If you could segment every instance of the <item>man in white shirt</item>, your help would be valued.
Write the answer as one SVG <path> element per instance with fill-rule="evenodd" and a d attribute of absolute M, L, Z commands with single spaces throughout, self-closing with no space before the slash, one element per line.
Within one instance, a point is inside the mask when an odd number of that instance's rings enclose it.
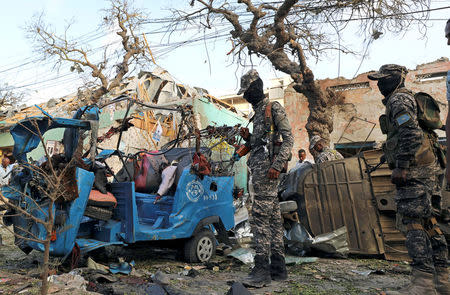
<path fill-rule="evenodd" d="M 173 161 L 169 166 L 167 162 L 163 162 L 160 168 L 162 170 L 161 175 L 162 180 L 157 192 L 156 197 L 154 203 L 155 204 L 168 192 L 174 183 L 176 175 L 177 165 L 177 161 Z"/>
<path fill-rule="evenodd" d="M 9 158 L 5 157 L 3 157 L 2 162 L 0 166 L 0 187 L 5 186 L 9 184 L 10 175 L 11 167 Z"/>
<path fill-rule="evenodd" d="M 298 152 L 298 157 L 299 159 L 295 166 L 291 169 L 290 170 L 289 172 L 291 172 L 298 169 L 299 168 L 304 164 L 306 163 L 310 163 L 310 162 L 306 160 L 306 151 L 303 149 L 299 149 Z"/>

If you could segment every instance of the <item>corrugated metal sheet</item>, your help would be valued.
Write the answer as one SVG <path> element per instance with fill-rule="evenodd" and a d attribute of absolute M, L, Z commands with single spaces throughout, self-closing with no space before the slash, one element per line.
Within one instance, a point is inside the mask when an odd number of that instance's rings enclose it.
<path fill-rule="evenodd" d="M 339 161 L 326 162 L 315 166 L 305 178 L 304 187 L 304 203 L 301 204 L 303 213 L 301 217 L 303 223 L 307 225 L 314 236 L 333 231 L 343 226 L 347 227 L 350 252 L 364 254 L 383 254 L 384 250 L 381 227 L 379 222 L 377 209 L 373 199 L 369 178 L 365 171 L 365 164 L 362 158 L 349 158 Z"/>

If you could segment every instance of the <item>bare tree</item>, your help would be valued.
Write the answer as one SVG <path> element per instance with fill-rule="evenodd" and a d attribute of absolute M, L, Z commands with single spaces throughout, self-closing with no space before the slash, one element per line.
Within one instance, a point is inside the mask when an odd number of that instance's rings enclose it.
<path fill-rule="evenodd" d="M 58 68 L 63 63 L 71 65 L 70 70 L 81 73 L 88 69 L 90 74 L 95 80 L 95 85 L 91 94 L 91 98 L 93 102 L 97 102 L 101 96 L 118 86 L 119 86 L 126 74 L 130 72 L 130 67 L 133 63 L 137 64 L 144 60 L 151 61 L 145 56 L 146 44 L 144 38 L 137 33 L 146 18 L 144 11 L 134 8 L 128 0 L 111 0 L 109 9 L 104 10 L 103 20 L 101 27 L 111 30 L 116 30 L 116 33 L 120 38 L 121 47 L 112 54 L 108 54 L 110 46 L 106 46 L 100 61 L 93 61 L 97 55 L 94 50 L 89 48 L 78 41 L 71 41 L 68 36 L 70 25 L 67 26 L 64 33 L 59 35 L 47 24 L 43 21 L 43 15 L 37 16 L 27 29 L 29 38 L 33 40 L 35 45 L 35 51 L 40 54 L 45 59 L 47 58 L 54 59 Z M 113 57 L 119 57 L 115 60 Z"/>
<path fill-rule="evenodd" d="M 274 68 L 290 75 L 294 81 L 294 89 L 308 98 L 310 113 L 306 127 L 310 137 L 317 134 L 328 140 L 333 129 L 332 118 L 332 109 L 329 105 L 334 96 L 333 92 L 323 90 L 314 82 L 314 75 L 308 66 L 309 59 L 313 57 L 317 61 L 322 54 L 334 50 L 346 53 L 356 53 L 355 49 L 348 48 L 341 43 L 341 34 L 350 28 L 350 23 L 357 23 L 367 46 L 374 40 L 379 38 L 384 32 L 401 33 L 410 28 L 412 24 L 417 24 L 419 28 L 426 31 L 425 22 L 429 15 L 430 0 L 382 0 L 376 1 L 348 0 L 325 0 L 321 1 L 311 0 L 302 1 L 294 0 L 263 1 L 251 0 L 238 0 L 233 4 L 225 0 L 191 0 L 190 4 L 195 10 L 187 12 L 175 10 L 176 18 L 174 22 L 175 27 L 185 24 L 199 24 L 207 29 L 214 29 L 216 25 L 228 22 L 231 28 L 230 35 L 233 49 L 227 54 L 233 54 L 235 61 L 242 65 L 248 64 L 247 58 L 255 55 L 269 60 Z"/>
<path fill-rule="evenodd" d="M 76 165 L 81 164 L 81 151 L 82 145 L 79 144 L 74 156 L 68 163 L 63 163 L 59 164 L 48 153 L 44 139 L 35 120 L 30 126 L 21 125 L 32 134 L 38 136 L 43 147 L 47 161 L 41 165 L 26 162 L 20 163 L 14 168 L 25 173 L 23 177 L 30 176 L 27 184 L 28 190 L 21 190 L 17 183 L 7 186 L 8 197 L 14 196 L 14 199 L 8 200 L 5 194 L 5 190 L 0 190 L 0 206 L 7 208 L 9 213 L 5 214 L 4 217 L 22 216 L 27 222 L 28 226 L 23 227 L 18 224 L 14 224 L 14 229 L 5 226 L 5 229 L 15 236 L 17 244 L 28 241 L 39 243 L 44 245 L 43 259 L 41 274 L 42 283 L 41 294 L 47 294 L 49 286 L 48 283 L 48 278 L 50 263 L 50 244 L 60 233 L 67 229 L 65 225 L 55 228 L 55 219 L 54 206 L 56 202 L 70 201 L 78 197 L 78 191 L 75 176 Z M 41 225 L 45 229 L 45 233 L 44 237 L 32 231 L 32 224 Z M 0 217 L 0 224 L 4 225 L 4 219 Z"/>
<path fill-rule="evenodd" d="M 14 90 L 14 87 L 12 87 L 7 84 L 2 84 L 4 85 L 0 85 L 0 107 L 13 107 L 18 105 L 23 101 L 24 97 L 24 93 Z"/>

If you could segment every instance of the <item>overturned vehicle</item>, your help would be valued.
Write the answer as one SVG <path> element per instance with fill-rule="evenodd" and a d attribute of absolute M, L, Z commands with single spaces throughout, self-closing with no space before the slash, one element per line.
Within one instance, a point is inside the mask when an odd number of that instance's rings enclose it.
<path fill-rule="evenodd" d="M 349 158 L 317 164 L 305 163 L 295 170 L 286 175 L 280 186 L 280 199 L 285 202 L 286 214 L 290 211 L 295 213 L 303 227 L 314 237 L 336 231 L 342 227 L 346 227 L 349 253 L 365 255 L 379 255 L 388 260 L 403 261 L 409 260 L 405 244 L 405 235 L 397 229 L 396 224 L 395 186 L 390 181 L 391 172 L 386 164 L 379 164 L 384 152 L 375 149 L 363 152 L 359 155 Z M 438 218 L 439 223 L 448 240 L 449 235 L 448 223 Z M 443 209 L 448 208 L 447 192 L 442 192 Z"/>
<path fill-rule="evenodd" d="M 118 99 L 128 103 L 127 111 L 120 127 L 114 130 L 120 134 L 116 149 L 99 149 L 96 144 L 103 138 L 96 135 L 99 108 L 95 106 L 82 107 L 72 119 L 56 118 L 43 111 L 44 116 L 26 118 L 12 127 L 10 131 L 14 140 L 13 154 L 17 162 L 9 186 L 3 187 L 2 196 L 7 199 L 8 211 L 4 217 L 4 223 L 13 225 L 17 244 L 26 254 L 33 249 L 44 251 L 45 240 L 50 239 L 49 254 L 53 256 L 67 257 L 76 251 L 86 252 L 110 245 L 129 245 L 139 242 L 162 241 L 173 241 L 182 248 L 185 259 L 190 262 L 207 261 L 214 256 L 217 242 L 215 235 L 224 236 L 224 232 L 234 227 L 233 186 L 233 173 L 210 160 L 210 149 L 201 145 L 199 137 L 205 134 L 210 135 L 217 130 L 187 130 L 183 136 L 182 124 L 190 113 L 190 107 L 178 107 L 170 111 L 182 112 L 178 138 L 159 150 L 150 152 L 145 150 L 126 155 L 119 150 L 120 139 L 129 126 L 128 113 L 131 104 L 140 102 L 124 97 Z M 51 156 L 46 152 L 42 160 L 31 162 L 26 154 L 44 143 L 43 137 L 45 132 L 55 128 L 64 128 L 64 153 Z M 117 157 L 123 165 L 121 171 L 114 173 L 107 163 L 111 157 Z M 182 136 L 197 139 L 195 147 L 176 147 Z M 83 152 L 83 145 L 86 141 L 90 143 L 90 148 Z M 233 134 L 237 134 L 238 127 L 226 129 Z M 91 138 L 84 140 L 89 131 Z M 166 188 L 161 190 L 163 183 Z"/>

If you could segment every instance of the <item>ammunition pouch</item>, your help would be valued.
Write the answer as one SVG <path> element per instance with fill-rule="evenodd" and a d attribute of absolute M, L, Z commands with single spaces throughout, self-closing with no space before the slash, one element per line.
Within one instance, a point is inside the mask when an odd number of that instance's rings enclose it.
<path fill-rule="evenodd" d="M 439 227 L 436 218 L 434 217 L 426 219 L 404 217 L 397 213 L 396 218 L 396 226 L 398 230 L 405 234 L 410 231 L 415 230 L 419 230 L 423 231 L 427 234 L 429 238 L 431 238 L 438 235 L 442 235 L 443 233 Z"/>
<path fill-rule="evenodd" d="M 382 132 L 382 134 L 388 134 L 388 127 L 387 116 L 384 114 L 380 116 L 379 119 L 380 128 Z"/>
<path fill-rule="evenodd" d="M 439 235 L 443 235 L 443 233 L 439 227 L 437 223 L 437 221 L 435 217 L 433 217 L 426 220 L 425 221 L 425 230 L 427 233 L 429 237 L 431 237 Z"/>
<path fill-rule="evenodd" d="M 397 147 L 398 142 L 398 138 L 395 136 L 388 140 L 384 143 L 383 143 L 382 147 L 386 160 L 390 170 L 391 169 L 392 170 L 396 168 L 395 151 Z"/>
<path fill-rule="evenodd" d="M 431 141 L 427 133 L 425 132 L 424 131 L 423 141 L 415 155 L 414 162 L 415 166 L 426 166 L 435 163 L 436 159 L 434 151 L 432 147 Z"/>
<path fill-rule="evenodd" d="M 421 144 L 415 155 L 412 165 L 417 166 L 427 166 L 435 163 L 436 159 L 435 154 L 435 150 L 432 145 L 431 140 L 428 134 L 424 131 L 424 136 Z M 396 163 L 395 154 L 398 147 L 398 138 L 396 133 L 395 135 L 387 140 L 382 146 L 383 151 L 390 169 L 396 168 Z M 445 155 L 442 153 L 440 156 L 441 151 L 440 149 L 438 154 L 436 150 L 436 155 L 438 158 L 441 157 L 440 164 L 442 160 L 445 165 Z"/>
<path fill-rule="evenodd" d="M 446 168 L 446 149 L 438 142 L 438 138 L 437 134 L 432 131 L 430 132 L 432 133 L 428 133 L 429 139 L 439 163 L 441 168 L 444 169 Z"/>

